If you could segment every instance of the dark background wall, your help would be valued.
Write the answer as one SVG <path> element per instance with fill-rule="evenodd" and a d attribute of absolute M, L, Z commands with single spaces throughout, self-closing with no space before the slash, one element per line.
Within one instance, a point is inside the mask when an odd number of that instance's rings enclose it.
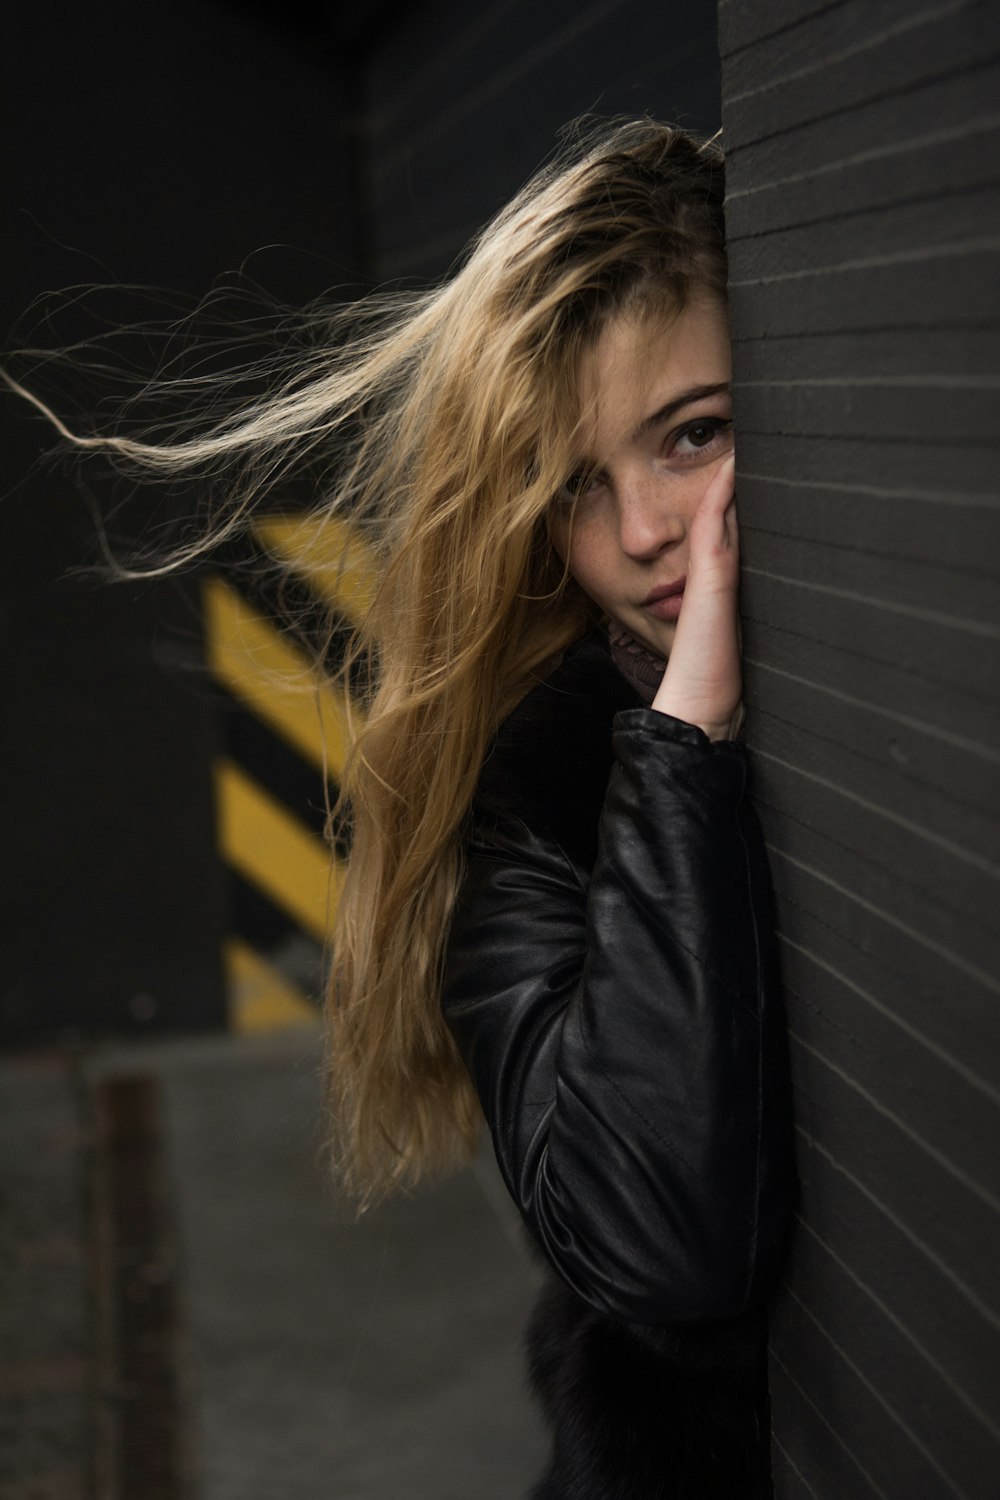
<path fill-rule="evenodd" d="M 100 560 L 88 497 L 106 513 L 115 493 L 102 467 L 88 469 L 83 488 L 69 472 L 34 467 L 52 443 L 51 430 L 6 400 L 0 577 L 6 694 L 5 939 L 0 988 L 0 1035 L 10 1042 L 133 1030 L 215 1028 L 225 1020 L 220 948 L 227 899 L 216 849 L 210 766 L 220 742 L 219 716 L 204 666 L 196 580 L 113 587 L 69 576 L 68 569 Z M 0 328 L 5 346 L 68 344 L 126 321 L 189 307 L 217 278 L 243 265 L 277 297 L 295 303 L 357 275 L 353 167 L 343 61 L 333 47 L 303 46 L 251 15 L 210 4 L 156 3 L 137 9 L 111 0 L 95 9 L 56 4 L 16 7 L 6 19 L 2 67 L 4 279 L 0 287 Z M 122 547 L 193 504 L 146 494 L 116 524 Z M 86 283 L 119 283 L 167 289 L 158 300 L 111 292 L 80 304 L 46 295 Z M 84 377 L 63 383 L 67 413 L 86 426 L 95 389 Z M 142 344 L 106 354 L 112 364 L 126 352 L 142 364 Z"/>
<path fill-rule="evenodd" d="M 1000 30 L 995 5 L 789 4 L 758 7 L 722 0 L 719 11 L 726 149 L 749 728 L 756 793 L 774 869 L 790 1019 L 802 1195 L 789 1272 L 773 1312 L 771 1369 L 779 1497 L 995 1497 L 999 1492 L 998 1078 L 997 827 L 998 560 L 997 459 Z"/>
<path fill-rule="evenodd" d="M 460 0 L 427 0 L 411 7 L 373 45 L 363 79 L 367 122 L 369 241 L 376 275 L 385 278 L 440 275 L 472 234 L 503 204 L 548 153 L 562 127 L 584 112 L 650 114 L 709 132 L 719 128 L 719 69 L 713 3 L 651 5 L 641 0 L 600 0 L 584 7 L 569 0 L 500 0 L 472 9 Z"/>

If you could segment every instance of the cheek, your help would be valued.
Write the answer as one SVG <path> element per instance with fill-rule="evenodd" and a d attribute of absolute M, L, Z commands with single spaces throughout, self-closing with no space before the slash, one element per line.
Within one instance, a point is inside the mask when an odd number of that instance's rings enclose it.
<path fill-rule="evenodd" d="M 566 526 L 556 546 L 574 579 L 587 594 L 598 603 L 605 605 L 615 597 L 614 559 L 615 548 L 599 523 L 581 523 L 578 517 L 571 534 Z"/>

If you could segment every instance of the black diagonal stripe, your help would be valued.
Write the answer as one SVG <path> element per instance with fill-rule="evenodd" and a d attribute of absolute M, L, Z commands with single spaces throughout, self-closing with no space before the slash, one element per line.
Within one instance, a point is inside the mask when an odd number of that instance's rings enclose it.
<path fill-rule="evenodd" d="M 288 914 L 237 871 L 229 870 L 229 931 L 244 942 L 286 977 L 292 981 L 311 999 L 319 999 L 323 987 L 323 949 L 313 936 L 305 932 Z"/>
<path fill-rule="evenodd" d="M 316 834 L 322 836 L 326 818 L 322 775 L 318 768 L 240 701 L 221 683 L 217 699 L 221 708 L 224 740 L 228 755 L 278 800 L 300 822 Z M 330 786 L 331 803 L 336 795 L 336 786 Z"/>
<path fill-rule="evenodd" d="M 229 756 L 276 799 L 294 817 L 318 837 L 324 837 L 327 815 L 322 774 L 316 767 L 220 683 L 217 695 L 222 714 L 224 740 Z M 350 841 L 344 820 L 338 820 L 333 849 L 340 857 L 346 858 Z M 338 794 L 337 783 L 330 781 L 329 800 L 332 808 Z"/>
<path fill-rule="evenodd" d="M 353 629 L 344 615 L 338 614 L 299 576 L 289 572 L 287 564 L 279 563 L 248 532 L 221 545 L 216 555 L 225 582 L 236 589 L 258 612 L 271 619 L 277 628 L 288 633 L 312 661 L 321 648 L 326 647 L 326 668 L 331 675 L 340 670 Z M 368 694 L 369 664 L 366 658 L 353 661 L 348 680 L 350 691 L 362 701 Z"/>

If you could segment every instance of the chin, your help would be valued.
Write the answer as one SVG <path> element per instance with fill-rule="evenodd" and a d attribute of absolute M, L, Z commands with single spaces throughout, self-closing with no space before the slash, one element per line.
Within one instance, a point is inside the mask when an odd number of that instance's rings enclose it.
<path fill-rule="evenodd" d="M 646 618 L 634 618 L 624 619 L 607 611 L 606 618 L 610 628 L 625 631 L 631 637 L 655 654 L 666 659 L 669 655 L 676 633 L 676 622 L 662 622 Z"/>
<path fill-rule="evenodd" d="M 657 655 L 667 659 L 676 634 L 676 624 L 672 622 L 643 622 L 643 628 L 636 627 L 627 627 L 633 636 Z"/>

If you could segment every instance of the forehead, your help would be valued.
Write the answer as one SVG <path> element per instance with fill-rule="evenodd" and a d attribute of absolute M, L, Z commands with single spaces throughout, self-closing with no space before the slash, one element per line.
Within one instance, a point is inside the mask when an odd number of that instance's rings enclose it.
<path fill-rule="evenodd" d="M 594 345 L 583 353 L 578 370 L 580 448 L 590 460 L 603 461 L 627 440 L 644 420 L 680 394 L 694 387 L 721 384 L 732 378 L 728 326 L 724 309 L 714 302 L 698 301 L 671 317 L 659 320 L 625 315 L 610 322 Z"/>

